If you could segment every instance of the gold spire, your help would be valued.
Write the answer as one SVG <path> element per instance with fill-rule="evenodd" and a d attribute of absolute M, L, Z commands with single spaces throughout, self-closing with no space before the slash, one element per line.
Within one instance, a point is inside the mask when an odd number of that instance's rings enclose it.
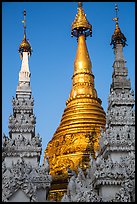
<path fill-rule="evenodd" d="M 32 49 L 29 42 L 27 41 L 26 36 L 26 11 L 25 9 L 23 13 L 24 15 L 24 20 L 22 21 L 24 29 L 24 36 L 22 41 L 19 47 L 19 51 L 21 54 L 21 56 L 23 52 L 29 52 L 31 56 Z"/>
<path fill-rule="evenodd" d="M 78 2 L 78 11 L 75 18 L 74 22 L 72 24 L 72 30 L 71 35 L 77 37 L 82 33 L 86 34 L 85 35 L 85 37 L 90 36 L 88 35 L 92 36 L 92 28 L 91 24 L 87 21 L 86 17 L 86 13 L 85 15 L 82 5 L 82 2 Z"/>
<path fill-rule="evenodd" d="M 126 39 L 123 33 L 121 32 L 118 21 L 119 19 L 117 15 L 118 15 L 118 9 L 119 11 L 118 6 L 117 4 L 115 5 L 116 17 L 112 19 L 112 20 L 116 22 L 116 25 L 114 33 L 112 36 L 111 40 L 111 44 L 112 46 L 112 43 L 115 48 L 116 44 L 122 44 L 123 46 L 123 48 L 126 44 Z"/>
<path fill-rule="evenodd" d="M 88 22 L 86 18 L 82 7 L 82 3 L 80 1 L 78 4 L 78 13 L 72 25 L 72 32 L 73 36 L 77 37 L 78 43 L 76 55 L 74 63 L 74 71 L 72 79 L 72 87 L 69 98 L 66 102 L 66 107 L 62 116 L 60 124 L 57 129 L 53 136 L 51 141 L 49 142 L 45 151 L 44 159 L 48 154 L 49 158 L 50 168 L 50 172 L 53 178 L 53 182 L 49 196 L 52 200 L 52 192 L 53 194 L 57 193 L 58 201 L 62 191 L 64 193 L 66 187 L 68 175 L 67 170 L 68 167 L 76 171 L 79 165 L 84 171 L 88 164 L 89 156 L 91 153 L 95 157 L 95 151 L 99 148 L 98 143 L 98 138 L 100 134 L 100 127 L 105 128 L 106 119 L 104 110 L 101 106 L 101 100 L 97 97 L 97 93 L 94 87 L 94 75 L 92 74 L 91 67 L 92 67 L 89 55 L 86 44 L 85 38 L 91 34 L 91 26 Z"/>
<path fill-rule="evenodd" d="M 91 70 L 92 65 L 91 62 L 87 48 L 84 34 L 81 34 L 78 38 L 78 45 L 75 59 L 74 64 L 74 73 L 72 79 L 73 80 L 72 89 L 70 93 L 70 96 L 66 103 L 67 104 L 72 100 L 77 98 L 88 97 L 88 98 L 93 97 L 97 98 L 97 94 L 95 89 L 94 88 L 94 77 Z"/>

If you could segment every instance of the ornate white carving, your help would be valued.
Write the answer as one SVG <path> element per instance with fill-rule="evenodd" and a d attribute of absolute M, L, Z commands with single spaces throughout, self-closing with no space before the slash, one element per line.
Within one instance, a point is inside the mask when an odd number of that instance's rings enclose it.
<path fill-rule="evenodd" d="M 22 189 L 25 194 L 30 198 L 31 198 L 31 201 L 34 202 L 38 201 L 38 199 L 36 195 L 36 189 L 41 188 L 45 189 L 47 192 L 50 187 L 52 179 L 51 175 L 49 173 L 49 165 L 48 167 L 43 165 L 44 166 L 38 166 L 34 168 L 30 163 L 25 163 L 24 159 L 22 158 L 23 159 L 19 160 L 14 164 L 12 161 L 12 167 L 7 169 L 4 161 L 2 164 L 2 189 L 3 191 L 2 196 L 2 200 L 5 202 L 9 200 L 11 195 L 13 195 L 18 189 Z M 8 169 L 9 175 L 5 172 L 7 172 Z"/>
<path fill-rule="evenodd" d="M 127 79 L 126 83 L 127 70 L 122 68 L 119 70 L 115 68 L 115 74 L 117 74 L 123 70 L 125 71 L 123 74 L 123 80 L 126 85 L 129 89 L 125 90 L 123 89 L 119 90 L 118 80 L 115 81 L 115 75 L 114 78 L 113 85 L 115 89 L 118 87 L 118 92 L 111 87 L 111 92 L 109 98 L 109 103 L 107 113 L 107 121 L 106 130 L 101 129 L 99 140 L 100 149 L 95 154 L 95 159 L 90 155 L 89 169 L 87 168 L 84 175 L 80 169 L 77 176 L 73 175 L 70 179 L 68 186 L 67 193 L 63 195 L 62 201 L 67 202 L 103 202 L 103 194 L 101 198 L 96 191 L 96 189 L 100 190 L 100 186 L 120 186 L 119 191 L 115 194 L 113 199 L 110 197 L 107 202 L 130 202 L 135 201 L 135 153 L 134 155 L 135 147 L 135 110 L 133 109 L 134 101 L 134 95 L 133 91 L 130 92 L 130 85 Z M 117 152 L 119 156 L 121 152 L 125 152 L 126 154 L 120 157 L 118 161 L 112 161 L 111 155 L 113 152 L 113 157 Z"/>
<path fill-rule="evenodd" d="M 67 193 L 65 193 L 61 200 L 63 202 L 100 202 L 101 200 L 95 191 L 92 186 L 92 181 L 88 174 L 88 172 L 86 176 L 85 176 L 81 168 L 79 166 L 78 169 L 78 174 L 73 174 L 70 179 L 68 184 Z M 90 156 L 90 164 L 92 163 L 92 159 Z M 92 169 L 91 167 L 90 170 Z"/>
<path fill-rule="evenodd" d="M 24 114 L 26 111 L 26 110 L 30 112 L 31 114 L 34 104 L 34 99 L 31 95 L 31 98 L 29 99 L 22 98 L 24 99 L 21 98 L 21 99 L 16 98 L 15 100 L 14 96 L 12 100 L 12 104 L 14 111 L 15 112 L 20 112 L 18 111 L 23 110 Z"/>
<path fill-rule="evenodd" d="M 135 201 L 135 156 L 134 152 L 130 152 L 127 156 L 121 156 L 121 160 L 118 164 L 118 162 L 113 162 L 110 155 L 105 159 L 100 155 L 98 153 L 98 158 L 101 157 L 101 159 L 100 160 L 96 159 L 94 160 L 91 156 L 90 158 L 89 167 L 90 171 L 86 171 L 86 175 L 85 176 L 80 166 L 78 169 L 78 175 L 74 174 L 71 177 L 68 184 L 67 191 L 62 198 L 61 202 L 101 202 L 103 201 L 102 197 L 98 195 L 95 189 L 98 185 L 121 185 L 121 186 L 120 190 L 116 193 L 114 198 L 107 201 L 108 202 L 128 202 Z M 94 178 L 89 176 L 89 172 L 93 169 L 91 168 L 97 168 L 95 169 L 94 170 Z M 94 167 L 90 165 L 93 164 L 93 159 L 95 163 Z"/>

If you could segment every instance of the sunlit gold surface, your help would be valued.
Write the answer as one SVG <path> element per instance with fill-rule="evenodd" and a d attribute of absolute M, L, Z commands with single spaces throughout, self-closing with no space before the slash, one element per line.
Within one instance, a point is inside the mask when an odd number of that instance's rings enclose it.
<path fill-rule="evenodd" d="M 112 36 L 111 40 L 111 44 L 115 45 L 114 46 L 115 48 L 116 44 L 122 44 L 123 46 L 123 48 L 126 44 L 126 38 L 123 33 L 122 33 L 118 23 L 118 17 L 111 19 L 114 20 L 116 23 L 114 33 Z"/>
<path fill-rule="evenodd" d="M 121 35 L 121 31 L 118 23 L 118 18 L 114 18 L 116 19 L 116 25 L 114 33 L 114 35 Z"/>
<path fill-rule="evenodd" d="M 19 50 L 21 50 L 25 52 L 32 50 L 31 49 L 31 47 L 29 43 L 26 38 L 26 35 L 24 35 L 24 37 L 19 47 Z"/>
<path fill-rule="evenodd" d="M 90 29 L 91 29 L 91 26 L 86 17 L 86 14 L 85 14 L 83 9 L 82 6 L 79 6 L 78 9 L 78 13 L 76 15 L 74 22 L 72 24 L 72 30 L 75 29 L 77 29 L 81 27 L 81 28 Z"/>
<path fill-rule="evenodd" d="M 92 67 L 86 44 L 84 34 L 81 34 L 78 38 L 78 44 L 76 56 L 74 63 L 74 72 L 72 78 L 72 87 L 69 98 L 66 102 L 66 107 L 62 116 L 60 124 L 46 148 L 44 157 L 45 159 L 48 154 L 49 158 L 50 168 L 50 172 L 53 178 L 53 183 L 49 195 L 49 200 L 55 200 L 59 201 L 67 187 L 67 182 L 68 176 L 67 171 L 67 167 L 69 167 L 73 170 L 77 171 L 79 165 L 84 171 L 88 165 L 90 152 L 94 157 L 95 150 L 99 148 L 98 143 L 98 137 L 100 134 L 100 127 L 105 128 L 106 119 L 104 110 L 101 106 L 101 100 L 98 98 L 97 93 L 94 87 L 94 76 L 91 69 Z"/>

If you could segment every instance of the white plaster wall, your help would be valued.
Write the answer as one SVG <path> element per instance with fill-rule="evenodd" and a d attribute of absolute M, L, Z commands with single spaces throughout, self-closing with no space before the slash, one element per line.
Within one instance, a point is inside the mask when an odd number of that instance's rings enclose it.
<path fill-rule="evenodd" d="M 115 161 L 120 162 L 120 157 L 123 156 L 127 156 L 128 154 L 128 152 L 123 151 L 119 152 L 121 151 L 117 152 L 111 152 L 111 157 L 113 162 L 117 162 Z"/>
<path fill-rule="evenodd" d="M 18 159 L 20 159 L 20 157 L 6 157 L 5 160 L 6 167 L 11 167 L 12 165 L 12 161 L 15 163 L 17 163 Z"/>
<path fill-rule="evenodd" d="M 23 81 L 24 82 L 25 81 L 30 82 L 30 73 L 29 69 L 28 56 L 28 52 L 23 52 L 23 57 L 22 62 L 21 69 L 19 73 L 19 81 Z"/>
<path fill-rule="evenodd" d="M 14 163 L 18 163 L 17 162 L 19 159 L 21 162 L 21 157 L 6 157 L 5 160 L 6 167 L 11 167 L 12 165 L 12 160 Z M 39 166 L 38 165 L 37 157 L 23 157 L 23 158 L 26 164 L 27 163 L 28 165 L 29 161 L 33 167 Z"/>
<path fill-rule="evenodd" d="M 20 189 L 12 195 L 9 200 L 9 202 L 30 202 L 30 198 L 28 198 L 24 192 Z"/>
<path fill-rule="evenodd" d="M 46 200 L 46 190 L 45 190 L 41 188 L 42 189 L 37 189 L 36 195 L 38 199 L 38 202 L 45 202 Z"/>
<path fill-rule="evenodd" d="M 12 139 L 14 139 L 18 137 L 19 133 L 12 133 Z"/>
<path fill-rule="evenodd" d="M 22 135 L 26 138 L 24 139 L 29 139 L 30 142 L 32 138 L 32 137 L 31 133 L 25 133 Z"/>
<path fill-rule="evenodd" d="M 37 157 L 33 157 L 35 156 L 31 157 L 23 157 L 24 161 L 28 164 L 30 162 L 33 167 L 39 166 L 38 165 Z"/>
<path fill-rule="evenodd" d="M 99 194 L 101 197 L 102 195 L 103 201 L 107 201 L 114 198 L 116 193 L 118 192 L 121 186 L 119 185 L 101 185 L 99 189 Z"/>

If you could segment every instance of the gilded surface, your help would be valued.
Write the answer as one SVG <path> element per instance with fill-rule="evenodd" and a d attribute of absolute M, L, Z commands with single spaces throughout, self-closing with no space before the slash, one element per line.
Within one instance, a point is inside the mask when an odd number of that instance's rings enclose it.
<path fill-rule="evenodd" d="M 23 51 L 27 51 L 31 50 L 31 47 L 29 43 L 26 39 L 26 37 L 25 35 L 20 45 L 19 49 L 23 49 Z"/>
<path fill-rule="evenodd" d="M 52 188 L 50 192 L 49 197 L 57 197 L 57 201 L 62 193 L 67 188 L 62 184 L 67 182 L 68 177 L 67 168 L 77 171 L 77 167 L 80 166 L 84 170 L 88 164 L 90 152 L 95 157 L 95 150 L 99 148 L 98 142 L 98 138 L 100 134 L 100 127 L 105 128 L 106 119 L 104 110 L 101 106 L 101 100 L 98 98 L 97 93 L 94 87 L 94 76 L 91 69 L 92 67 L 85 40 L 85 36 L 82 32 L 78 37 L 78 44 L 76 56 L 74 63 L 74 72 L 72 78 L 72 88 L 68 99 L 66 102 L 66 107 L 62 116 L 60 124 L 46 148 L 44 157 L 49 156 L 50 172 L 53 178 L 53 183 Z M 81 21 L 81 22 L 85 22 L 85 17 L 83 16 Z M 75 25 L 76 21 L 74 21 L 73 26 Z M 84 25 L 81 23 L 83 27 Z"/>
<path fill-rule="evenodd" d="M 116 17 L 111 20 L 114 20 L 116 23 L 116 25 L 114 33 L 112 36 L 111 43 L 112 46 L 112 43 L 115 48 L 116 44 L 122 44 L 123 46 L 123 48 L 126 44 L 126 38 L 122 32 L 121 32 L 118 22 L 119 17 L 118 19 L 117 14 L 118 9 L 117 4 L 115 8 L 116 12 Z"/>
<path fill-rule="evenodd" d="M 72 31 L 74 29 L 83 28 L 87 29 L 91 29 L 91 25 L 90 24 L 87 20 L 86 18 L 86 14 L 85 14 L 83 9 L 82 6 L 79 6 L 78 9 L 78 13 L 76 15 L 74 22 L 72 24 Z"/>
<path fill-rule="evenodd" d="M 116 22 L 116 27 L 113 35 L 112 36 L 112 40 L 116 42 L 114 43 L 120 44 L 118 43 L 123 43 L 121 44 L 125 45 L 126 39 L 123 33 L 122 33 L 118 24 L 118 19 Z M 117 19 L 119 18 L 116 18 L 113 20 Z"/>

